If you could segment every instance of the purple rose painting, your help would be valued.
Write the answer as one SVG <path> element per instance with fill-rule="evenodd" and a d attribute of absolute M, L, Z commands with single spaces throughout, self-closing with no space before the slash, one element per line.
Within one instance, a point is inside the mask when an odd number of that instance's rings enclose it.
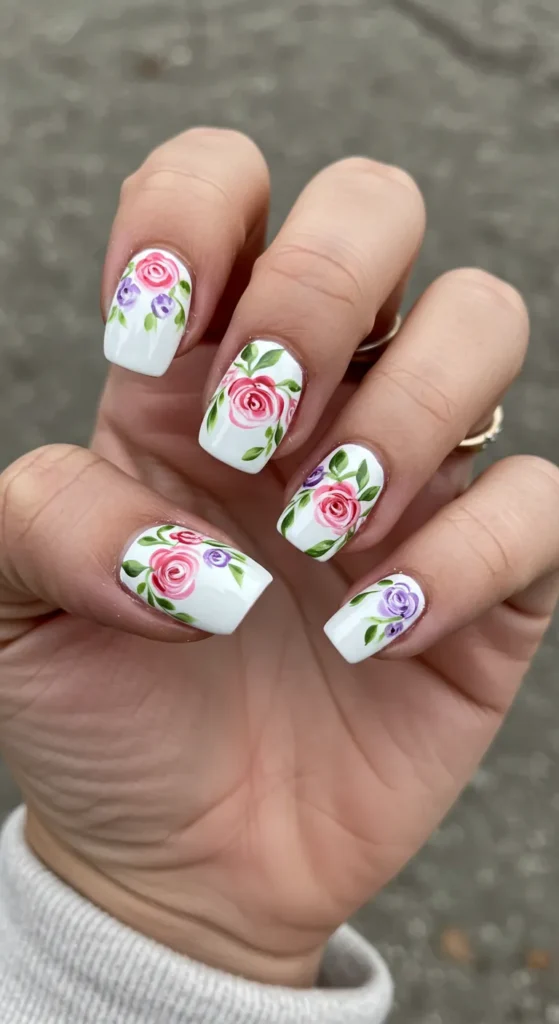
<path fill-rule="evenodd" d="M 391 640 L 401 634 L 404 628 L 404 625 L 402 621 L 389 623 L 386 627 L 385 626 L 384 635 L 386 639 Z"/>
<path fill-rule="evenodd" d="M 212 548 L 205 552 L 203 556 L 203 559 L 206 564 L 211 567 L 224 567 L 228 565 L 231 560 L 232 556 L 231 554 L 223 549 L 217 548 Z"/>
<path fill-rule="evenodd" d="M 319 465 L 313 470 L 305 480 L 302 487 L 313 487 L 321 482 L 324 476 L 325 472 L 325 466 Z"/>
<path fill-rule="evenodd" d="M 131 277 L 126 277 L 121 280 L 116 293 L 116 300 L 119 306 L 125 310 L 134 306 L 140 294 L 140 288 L 133 282 Z"/>
<path fill-rule="evenodd" d="M 174 310 L 176 306 L 176 302 L 169 294 L 161 293 L 154 298 L 151 303 L 151 308 L 154 315 L 161 320 L 166 319 Z"/>
<path fill-rule="evenodd" d="M 404 619 L 411 618 L 416 612 L 418 607 L 419 601 L 418 595 L 412 591 L 410 586 L 404 582 L 398 582 L 386 589 L 383 593 L 378 605 L 379 614 L 384 617 L 400 616 Z"/>

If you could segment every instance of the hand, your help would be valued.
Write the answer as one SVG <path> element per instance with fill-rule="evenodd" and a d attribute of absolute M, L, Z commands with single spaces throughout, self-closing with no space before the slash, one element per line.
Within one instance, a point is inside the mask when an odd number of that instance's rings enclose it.
<path fill-rule="evenodd" d="M 162 146 L 124 186 L 102 284 L 109 356 L 137 370 L 111 368 L 90 452 L 59 444 L 30 453 L 1 477 L 0 712 L 2 749 L 28 803 L 28 841 L 54 871 L 121 920 L 184 953 L 256 979 L 297 985 L 312 981 L 327 936 L 404 865 L 457 797 L 498 729 L 549 622 L 559 587 L 558 471 L 543 461 L 526 457 L 503 460 L 469 487 L 471 460 L 454 449 L 471 430 L 483 425 L 522 364 L 529 330 L 523 302 L 511 287 L 477 270 L 449 272 L 427 290 L 378 364 L 356 386 L 346 374 L 355 346 L 374 329 L 381 335 L 393 318 L 422 238 L 425 212 L 417 188 L 405 173 L 364 159 L 349 159 L 324 170 L 306 188 L 274 242 L 264 251 L 269 181 L 263 159 L 250 140 L 229 131 L 194 130 Z M 271 571 L 275 580 L 232 635 L 208 638 L 207 631 L 231 631 L 265 587 L 267 576 L 247 555 Z"/>

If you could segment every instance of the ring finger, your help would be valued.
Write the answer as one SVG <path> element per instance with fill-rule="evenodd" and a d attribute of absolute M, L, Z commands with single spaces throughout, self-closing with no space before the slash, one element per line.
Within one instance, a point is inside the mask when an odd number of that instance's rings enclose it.
<path fill-rule="evenodd" d="M 369 372 L 316 451 L 304 463 L 288 492 L 291 496 L 277 526 L 289 542 L 321 562 L 337 554 L 362 526 L 368 525 L 354 545 L 355 550 L 377 543 L 390 531 L 414 497 L 463 438 L 489 414 L 520 369 L 525 354 L 528 337 L 528 319 L 523 300 L 511 286 L 477 269 L 449 272 L 428 289 L 379 363 Z M 370 514 L 385 491 L 387 496 L 370 519 Z"/>

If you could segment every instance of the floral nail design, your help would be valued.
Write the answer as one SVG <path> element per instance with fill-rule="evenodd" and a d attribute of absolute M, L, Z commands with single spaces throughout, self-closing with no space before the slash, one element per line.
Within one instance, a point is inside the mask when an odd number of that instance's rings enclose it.
<path fill-rule="evenodd" d="M 332 557 L 351 539 L 366 520 L 376 503 L 384 485 L 384 473 L 381 465 L 372 452 L 360 445 L 348 444 L 338 448 L 310 473 L 284 510 L 278 522 L 278 530 L 299 549 L 315 559 L 325 561 Z"/>
<path fill-rule="evenodd" d="M 199 440 L 202 447 L 221 461 L 250 473 L 259 472 L 267 462 L 281 441 L 295 413 L 302 392 L 302 369 L 287 350 L 277 343 L 265 341 L 253 341 L 245 346 L 222 379 L 218 388 L 213 396 L 201 427 Z"/>
<path fill-rule="evenodd" d="M 136 539 L 127 551 L 121 563 L 120 578 L 124 585 L 153 608 L 159 609 L 178 621 L 215 633 L 228 633 L 233 631 L 272 579 L 271 575 L 256 562 L 227 544 L 207 537 L 197 532 L 171 524 L 155 526 Z"/>
<path fill-rule="evenodd" d="M 149 249 L 140 253 L 131 260 L 121 276 L 107 319 L 105 335 L 105 355 L 110 361 L 144 374 L 159 376 L 167 370 L 173 358 L 187 323 L 190 306 L 192 286 L 188 270 L 177 258 L 163 251 Z"/>
<path fill-rule="evenodd" d="M 348 662 L 355 663 L 379 652 L 416 622 L 425 609 L 425 597 L 417 582 L 410 577 L 399 573 L 382 579 L 365 591 L 355 596 L 328 621 L 324 628 L 329 639 Z"/>

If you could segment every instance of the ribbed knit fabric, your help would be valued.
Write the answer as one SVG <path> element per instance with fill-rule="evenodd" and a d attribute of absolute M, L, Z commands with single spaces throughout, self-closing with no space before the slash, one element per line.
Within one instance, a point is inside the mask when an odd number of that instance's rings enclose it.
<path fill-rule="evenodd" d="M 24 812 L 21 807 L 6 821 L 0 843 L 0 1024 L 382 1024 L 391 1005 L 392 987 L 388 970 L 379 955 L 349 927 L 342 927 L 330 941 L 322 966 L 320 987 L 307 991 L 256 984 L 228 975 L 185 958 L 140 935 L 105 914 L 60 881 L 37 860 L 26 845 L 23 834 Z"/>

